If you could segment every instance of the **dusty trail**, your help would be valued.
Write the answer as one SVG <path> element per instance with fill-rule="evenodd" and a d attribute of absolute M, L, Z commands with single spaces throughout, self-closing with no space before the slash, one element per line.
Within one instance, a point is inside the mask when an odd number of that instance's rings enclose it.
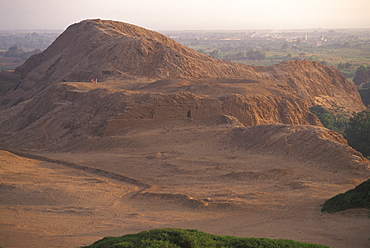
<path fill-rule="evenodd" d="M 46 157 L 24 152 L 6 149 L 1 149 L 12 153 L 21 157 L 37 160 L 47 162 L 58 164 L 69 167 L 74 169 L 83 171 L 87 173 L 90 173 L 97 176 L 115 180 L 124 183 L 129 184 L 140 187 L 141 189 L 137 192 L 139 192 L 143 191 L 152 187 L 151 185 L 141 182 L 135 179 L 131 178 L 112 172 L 97 168 L 94 168 L 73 163 Z"/>
<path fill-rule="evenodd" d="M 129 232 L 135 232 L 161 226 L 165 224 L 182 222 L 211 217 L 207 212 L 201 215 L 189 211 L 188 206 L 180 207 L 174 202 L 171 194 L 147 197 L 142 192 L 152 187 L 141 181 L 112 172 L 60 160 L 19 151 L 2 151 L 0 153 L 0 175 L 2 183 L 0 187 L 0 245 L 7 248 L 16 247 L 73 247 L 87 245 L 105 236 L 113 235 L 117 236 Z M 184 200 L 182 196 L 176 195 L 180 200 Z M 140 196 L 144 196 L 144 200 Z"/>
<path fill-rule="evenodd" d="M 41 127 L 42 133 L 44 134 L 45 138 L 41 145 L 41 146 L 45 144 L 49 141 L 50 137 L 50 135 L 48 131 L 46 129 L 49 124 L 55 119 L 58 113 L 58 111 L 56 111 Z"/>
<path fill-rule="evenodd" d="M 139 188 L 135 191 L 130 192 L 123 196 L 123 198 L 128 199 L 132 199 L 136 198 L 141 199 L 155 199 L 163 201 L 172 202 L 181 202 L 182 206 L 187 206 L 192 208 L 215 207 L 222 207 L 233 206 L 225 203 L 219 204 L 215 203 L 211 204 L 206 200 L 196 200 L 189 196 L 185 194 L 178 194 L 155 192 L 157 193 L 150 192 L 146 192 L 156 188 L 156 185 L 151 185 L 129 177 L 120 174 L 105 170 L 69 162 L 61 160 L 33 154 L 25 152 L 6 149 L 2 149 L 2 150 L 10 152 L 18 156 L 35 160 L 40 161 L 52 163 L 65 166 L 72 169 L 81 171 L 100 177 L 105 178 L 116 181 L 125 185 L 131 185 Z"/>

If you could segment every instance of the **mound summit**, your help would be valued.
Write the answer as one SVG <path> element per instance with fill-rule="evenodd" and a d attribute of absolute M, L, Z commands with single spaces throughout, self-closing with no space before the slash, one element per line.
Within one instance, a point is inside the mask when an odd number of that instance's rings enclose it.
<path fill-rule="evenodd" d="M 29 74 L 28 78 L 51 82 L 57 82 L 64 79 L 70 81 L 86 81 L 92 76 L 98 77 L 104 80 L 113 77 L 124 78 L 141 77 L 155 79 L 171 78 L 216 77 L 258 77 L 252 67 L 217 60 L 188 48 L 161 34 L 130 24 L 112 21 L 94 20 L 87 20 L 70 26 L 45 52 L 34 56 L 23 65 L 16 69 L 16 73 L 23 75 Z"/>
<path fill-rule="evenodd" d="M 255 80 L 259 82 L 272 82 L 276 85 L 287 87 L 300 98 L 306 101 L 309 106 L 319 104 L 330 107 L 334 104 L 345 107 L 347 111 L 361 111 L 364 107 L 354 85 L 347 81 L 343 75 L 332 67 L 324 66 L 318 62 L 304 61 L 292 61 L 269 67 L 255 67 L 217 60 L 188 48 L 161 34 L 133 25 L 120 22 L 95 19 L 97 20 L 87 20 L 71 25 L 57 38 L 55 42 L 42 53 L 34 55 L 14 71 L 14 76 L 7 75 L 4 80 L 16 80 L 17 92 L 8 92 L 9 97 L 4 96 L 0 103 L 7 106 L 32 97 L 50 85 L 63 81 L 76 82 L 85 82 L 93 78 L 98 78 L 103 81 L 112 80 L 126 80 L 150 83 L 160 79 L 214 78 Z"/>

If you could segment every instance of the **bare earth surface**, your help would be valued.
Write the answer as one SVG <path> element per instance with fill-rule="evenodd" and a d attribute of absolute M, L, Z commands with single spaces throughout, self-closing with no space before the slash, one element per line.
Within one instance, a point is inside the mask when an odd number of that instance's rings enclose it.
<path fill-rule="evenodd" d="M 156 228 L 171 227 L 195 229 L 214 234 L 294 240 L 322 244 L 337 248 L 370 247 L 370 211 L 361 209 L 332 214 L 321 214 L 320 206 L 325 200 L 354 187 L 370 177 L 369 161 L 347 145 L 347 141 L 339 134 L 324 128 L 308 108 L 319 104 L 329 109 L 335 106 L 349 113 L 365 110 L 355 86 L 334 68 L 310 61 L 288 61 L 275 66 L 255 67 L 216 60 L 185 47 L 161 34 L 124 23 L 100 20 L 87 20 L 70 26 L 48 49 L 30 58 L 10 75 L 0 75 L 0 79 L 13 84 L 14 88 L 0 96 L 0 147 L 13 150 L 0 150 L 0 244 L 3 248 L 20 247 L 76 247 L 90 244 L 106 236 L 118 236 Z M 95 77 L 100 79 L 98 84 L 86 83 Z"/>
<path fill-rule="evenodd" d="M 370 247 L 370 223 L 367 210 L 354 210 L 333 214 L 322 214 L 319 207 L 326 199 L 354 187 L 367 178 L 354 168 L 339 169 L 308 161 L 302 162 L 289 155 L 270 155 L 266 152 L 253 152 L 225 142 L 230 128 L 188 126 L 175 128 L 144 130 L 137 129 L 125 134 L 126 143 L 123 148 L 109 149 L 98 152 L 62 153 L 37 153 L 39 160 L 22 157 L 6 151 L 0 151 L 0 245 L 5 248 L 14 247 L 76 247 L 90 244 L 106 236 L 118 236 L 155 228 L 172 227 L 196 229 L 215 234 L 248 237 L 264 237 L 278 239 L 287 239 L 322 244 L 332 247 Z"/>

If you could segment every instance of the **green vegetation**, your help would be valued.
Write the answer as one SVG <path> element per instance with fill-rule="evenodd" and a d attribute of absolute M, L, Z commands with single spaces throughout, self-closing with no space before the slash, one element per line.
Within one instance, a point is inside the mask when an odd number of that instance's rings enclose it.
<path fill-rule="evenodd" d="M 221 60 L 223 56 L 222 52 L 219 50 L 215 50 L 211 52 L 210 55 L 212 58 Z"/>
<path fill-rule="evenodd" d="M 353 81 L 355 84 L 359 86 L 367 83 L 370 82 L 370 67 L 368 66 L 361 65 L 361 66 L 357 68 L 354 76 Z"/>
<path fill-rule="evenodd" d="M 317 106 L 309 107 L 310 111 L 316 115 L 324 126 L 327 128 L 343 134 L 348 125 L 348 119 L 343 113 L 342 107 L 336 106 L 338 105 L 333 105 L 332 109 L 328 110 L 324 108 L 320 105 L 315 105 Z"/>
<path fill-rule="evenodd" d="M 8 51 L 0 53 L 0 71 L 7 70 L 11 70 L 20 65 L 32 55 L 35 54 L 39 53 L 42 51 L 40 49 L 36 49 L 32 51 L 24 51 L 23 49 L 16 46 L 13 46 L 8 49 Z"/>
<path fill-rule="evenodd" d="M 362 65 L 370 67 L 370 29 L 338 29 L 334 30 L 314 29 L 308 29 L 306 30 L 261 30 L 227 31 L 169 31 L 164 34 L 189 47 L 218 59 L 230 60 L 234 62 L 255 65 L 268 65 L 277 64 L 283 61 L 294 59 L 305 60 L 303 59 L 319 61 L 324 64 L 336 67 L 350 80 L 355 76 L 356 69 Z M 9 69 L 13 69 L 24 61 L 24 57 L 20 63 L 19 57 L 8 57 L 14 60 L 5 59 L 4 54 L 12 47 L 16 46 L 27 53 L 36 49 L 44 50 L 53 42 L 60 33 L 59 31 L 39 32 L 23 32 L 15 31 L 9 32 L 0 30 L 0 66 L 0 70 Z"/>
<path fill-rule="evenodd" d="M 31 51 L 29 50 L 39 49 L 43 50 L 47 48 L 59 35 L 63 31 L 55 31 L 57 30 L 49 31 L 45 30 L 43 31 L 39 30 L 35 31 L 28 31 L 16 30 L 12 31 L 0 30 L 0 51 L 8 50 L 11 46 L 16 46 L 24 50 Z"/>
<path fill-rule="evenodd" d="M 367 88 L 364 88 L 358 90 L 358 91 L 364 104 L 369 107 L 370 105 L 370 85 L 368 86 L 367 87 L 367 83 L 365 86 L 362 86 Z"/>
<path fill-rule="evenodd" d="M 238 63 L 253 65 L 271 65 L 294 59 L 299 60 L 309 60 L 318 61 L 324 64 L 338 68 L 350 81 L 355 75 L 357 68 L 363 65 L 370 66 L 370 29 L 338 29 L 334 30 L 314 29 L 308 29 L 306 30 L 255 30 L 233 31 L 169 31 L 164 34 L 173 38 L 177 41 L 184 45 L 209 55 L 213 50 L 218 50 L 223 54 L 222 59 Z M 258 56 L 252 53 L 258 53 Z"/>
<path fill-rule="evenodd" d="M 289 240 L 275 240 L 264 238 L 241 238 L 230 236 L 221 236 L 204 233 L 196 230 L 173 229 L 167 228 L 169 229 L 156 229 L 154 230 L 141 232 L 137 234 L 131 234 L 120 237 L 107 237 L 102 239 L 87 247 L 92 248 L 106 248 L 110 247 L 121 248 L 202 248 L 206 247 L 213 248 L 277 248 L 281 247 L 288 248 L 295 248 L 299 247 L 304 248 L 322 248 L 327 246 L 305 243 Z"/>
<path fill-rule="evenodd" d="M 370 209 L 370 179 L 357 186 L 353 189 L 347 191 L 347 192 L 339 194 L 332 198 L 326 201 L 323 205 L 321 211 L 331 213 L 345 210 L 353 208 L 366 208 Z"/>
<path fill-rule="evenodd" d="M 356 150 L 362 153 L 366 157 L 370 157 L 370 109 L 362 111 L 356 114 L 351 118 L 349 120 L 348 127 L 345 131 L 345 137 L 348 141 L 349 145 L 353 147 Z"/>
<path fill-rule="evenodd" d="M 40 32 L 36 32 L 28 33 L 20 31 L 0 31 L 0 71 L 7 70 L 12 70 L 23 63 L 27 59 L 33 54 L 38 53 L 47 48 L 56 38 L 61 32 L 45 32 L 47 31 Z"/>
<path fill-rule="evenodd" d="M 355 67 L 352 63 L 347 62 L 345 63 L 340 63 L 337 65 L 337 69 L 339 69 L 346 78 L 352 78 L 354 77 L 356 68 Z"/>
<path fill-rule="evenodd" d="M 42 52 L 41 51 L 40 49 L 36 49 L 32 51 L 26 52 L 22 49 L 16 46 L 13 46 L 9 48 L 7 52 L 5 52 L 4 57 L 13 57 L 22 59 L 24 61 L 29 57 L 34 54 Z"/>
<path fill-rule="evenodd" d="M 265 52 L 257 50 L 251 50 L 246 52 L 246 58 L 249 60 L 264 60 L 265 58 Z"/>
<path fill-rule="evenodd" d="M 317 105 L 309 108 L 311 112 L 315 114 L 326 128 L 333 130 L 342 134 L 348 140 L 348 144 L 356 150 L 362 153 L 366 157 L 370 158 L 370 109 L 357 113 L 353 113 L 353 117 L 349 118 L 346 117 L 348 113 L 344 113 L 341 107 L 335 105 L 332 109 L 328 110 L 324 108 L 320 105 Z M 360 89 L 360 94 L 362 91 Z"/>

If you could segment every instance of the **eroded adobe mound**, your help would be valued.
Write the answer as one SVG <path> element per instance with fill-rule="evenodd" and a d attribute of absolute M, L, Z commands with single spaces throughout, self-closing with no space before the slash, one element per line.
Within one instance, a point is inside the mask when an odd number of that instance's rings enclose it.
<path fill-rule="evenodd" d="M 349 112 L 363 110 L 364 106 L 354 86 L 349 82 L 335 69 L 316 62 L 306 61 L 292 61 L 269 67 L 254 67 L 217 60 L 188 48 L 156 32 L 125 23 L 101 20 L 86 20 L 71 26 L 45 51 L 30 58 L 21 66 L 16 69 L 13 77 L 7 76 L 18 82 L 16 87 L 1 96 L 0 139 L 3 145 L 26 148 L 61 148 L 87 141 L 124 133 L 128 129 L 138 127 L 150 128 L 183 125 L 223 125 L 231 122 L 235 126 L 246 126 L 270 124 L 321 125 L 317 118 L 307 108 L 318 103 L 329 108 L 333 105 L 340 106 Z M 86 83 L 93 77 L 99 77 L 99 84 Z"/>
<path fill-rule="evenodd" d="M 225 141 L 225 146 L 234 149 L 244 149 L 250 152 L 266 154 L 267 155 L 284 156 L 288 158 L 293 158 L 303 163 L 308 161 L 312 164 L 309 166 L 319 166 L 323 169 L 337 170 L 344 171 L 357 171 L 360 173 L 368 173 L 370 168 L 367 160 L 358 152 L 347 145 L 347 142 L 342 135 L 322 127 L 315 126 L 295 125 L 258 125 L 260 126 L 243 127 L 234 129 L 229 137 Z"/>
<path fill-rule="evenodd" d="M 80 142 L 110 136 L 121 135 L 128 130 L 135 128 L 150 129 L 189 125 L 193 126 L 198 125 L 226 125 L 232 123 L 239 126 L 247 126 L 265 124 L 289 124 L 320 125 L 318 119 L 309 112 L 305 103 L 293 95 L 273 95 L 270 91 L 265 89 L 266 94 L 249 94 L 245 95 L 235 94 L 228 94 L 207 96 L 193 93 L 188 91 L 163 93 L 144 91 L 131 91 L 105 88 L 87 89 L 76 87 L 76 84 L 60 83 L 52 86 L 45 90 L 37 96 L 21 105 L 2 111 L 5 118 L 1 120 L 0 124 L 2 132 L 0 138 L 3 143 L 13 147 L 59 149 L 76 145 Z"/>
<path fill-rule="evenodd" d="M 11 106 L 21 101 L 29 99 L 47 87 L 55 83 L 63 81 L 79 81 L 86 82 L 93 78 L 97 78 L 101 81 L 114 80 L 151 83 L 159 79 L 209 78 L 258 80 L 273 83 L 289 89 L 294 92 L 310 106 L 319 104 L 329 108 L 333 105 L 344 107 L 346 111 L 357 112 L 365 109 L 353 84 L 346 80 L 340 72 L 331 67 L 325 66 L 317 62 L 305 61 L 292 61 L 269 67 L 255 67 L 217 60 L 188 48 L 165 36 L 156 32 L 126 23 L 96 19 L 98 20 L 86 20 L 72 25 L 63 32 L 50 47 L 43 52 L 33 56 L 15 70 L 16 77 L 16 89 L 11 91 L 0 99 L 2 108 Z M 201 85 L 202 81 L 196 84 Z"/>
<path fill-rule="evenodd" d="M 213 77 L 250 77 L 254 78 L 259 77 L 252 67 L 216 60 L 210 57 L 183 46 L 161 34 L 129 24 L 120 22 L 100 20 L 87 20 L 70 26 L 49 48 L 42 53 L 33 56 L 22 65 L 15 70 L 16 73 L 25 76 L 29 80 L 52 83 L 64 80 L 71 81 L 88 81 L 94 77 L 104 80 L 111 78 L 132 79 L 137 77 L 153 79 L 170 78 Z"/>

